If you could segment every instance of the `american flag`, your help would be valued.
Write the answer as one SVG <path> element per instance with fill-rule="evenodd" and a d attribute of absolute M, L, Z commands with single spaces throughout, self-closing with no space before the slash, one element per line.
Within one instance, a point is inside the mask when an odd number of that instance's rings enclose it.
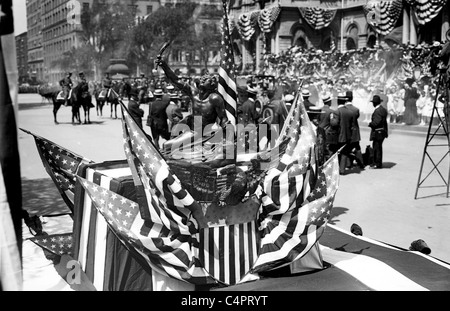
<path fill-rule="evenodd" d="M 219 73 L 219 81 L 218 90 L 224 99 L 226 115 L 231 124 L 236 128 L 237 102 L 237 89 L 235 77 L 234 56 L 231 38 L 230 38 L 228 13 L 227 4 L 227 0 L 222 0 L 223 4 L 224 16 L 223 15 L 222 39 L 221 62 L 218 73 Z"/>
<path fill-rule="evenodd" d="M 61 256 L 66 254 L 72 256 L 73 248 L 73 233 L 66 233 L 64 234 L 58 234 L 41 236 L 30 238 L 30 240 L 42 248 L 47 250 L 52 253 L 56 255 Z"/>
<path fill-rule="evenodd" d="M 281 158 L 277 166 L 269 171 L 261 189 L 262 211 L 260 215 L 260 229 L 262 236 L 258 257 L 252 268 L 251 272 L 260 272 L 287 265 L 304 256 L 319 239 L 327 222 L 337 189 L 339 175 L 337 157 L 333 157 L 321 167 L 317 169 L 316 154 L 316 136 L 315 131 L 307 115 L 304 105 L 297 100 L 294 107 L 295 111 L 291 119 L 288 134 L 290 141 L 285 153 Z"/>
<path fill-rule="evenodd" d="M 49 140 L 32 133 L 26 130 L 20 129 L 24 132 L 33 136 L 41 159 L 45 168 L 57 187 L 63 199 L 71 211 L 73 212 L 74 208 L 74 199 L 77 171 L 81 164 L 93 163 L 94 162 L 81 156 L 56 144 Z"/>
<path fill-rule="evenodd" d="M 130 242 L 142 252 L 144 257 L 149 263 L 151 268 L 165 275 L 194 284 L 210 284 L 217 283 L 202 266 L 198 258 L 199 250 L 199 233 L 197 219 L 192 215 L 202 213 L 201 207 L 183 187 L 178 178 L 174 175 L 166 162 L 146 135 L 129 114 L 124 105 L 122 109 L 123 116 L 122 120 L 124 139 L 124 148 L 137 190 L 138 204 L 134 203 L 135 209 L 125 211 L 131 213 L 130 218 L 126 218 L 128 226 L 123 226 L 121 232 L 128 238 Z M 121 223 L 125 219 L 121 218 L 121 214 L 107 214 L 107 220 Z M 120 201 L 108 201 L 115 206 Z M 146 216 L 141 217 L 143 211 Z M 142 203 L 147 211 L 143 210 Z"/>
<path fill-rule="evenodd" d="M 13 9 L 11 0 L 0 0 L 0 227 L 2 231 L 0 235 L 0 290 L 11 291 L 22 290 L 22 194 L 19 151 L 17 129 L 17 87 L 18 75 L 14 29 Z"/>

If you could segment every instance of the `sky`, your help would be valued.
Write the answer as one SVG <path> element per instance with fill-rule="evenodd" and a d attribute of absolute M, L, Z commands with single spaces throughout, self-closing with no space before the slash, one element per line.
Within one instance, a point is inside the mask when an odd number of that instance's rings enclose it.
<path fill-rule="evenodd" d="M 26 5 L 26 0 L 12 0 L 13 4 L 14 20 L 15 35 L 19 35 L 27 31 L 27 26 Z"/>

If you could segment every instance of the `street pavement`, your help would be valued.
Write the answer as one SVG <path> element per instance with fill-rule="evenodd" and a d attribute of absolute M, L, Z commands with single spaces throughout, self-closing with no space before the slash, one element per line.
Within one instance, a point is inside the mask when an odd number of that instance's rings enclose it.
<path fill-rule="evenodd" d="M 433 165 L 429 158 L 425 158 L 422 173 L 423 183 L 419 186 L 419 176 L 427 135 L 428 127 L 420 126 L 390 125 L 389 137 L 384 144 L 384 169 L 353 169 L 340 176 L 340 182 L 332 213 L 330 223 L 348 231 L 354 222 L 362 228 L 364 236 L 406 249 L 417 239 L 423 239 L 431 250 L 431 256 L 450 263 L 450 201 L 445 184 L 449 175 L 450 155 L 445 156 L 439 169 L 444 179 L 442 179 L 437 171 L 432 171 Z M 110 114 L 110 106 L 104 106 L 103 116 L 97 116 L 95 108 L 91 109 L 91 124 L 71 125 L 71 108 L 62 106 L 58 114 L 59 125 L 54 125 L 51 104 L 47 102 L 42 102 L 39 95 L 19 95 L 19 126 L 29 131 L 96 162 L 125 159 L 122 140 L 122 129 L 120 107 L 118 111 L 119 119 L 111 119 Z M 19 139 L 23 192 L 23 205 L 31 214 L 46 215 L 44 229 L 48 234 L 72 232 L 72 219 L 68 216 L 57 216 L 67 212 L 68 210 L 42 164 L 33 137 L 19 130 Z M 29 267 L 33 274 L 46 273 L 48 282 L 60 291 L 68 289 L 57 276 L 55 270 L 48 263 L 39 248 L 29 241 L 24 242 L 24 268 Z M 444 147 L 428 147 L 427 152 L 436 164 L 449 149 L 448 140 L 442 137 L 433 139 Z M 366 122 L 361 122 L 362 150 L 369 144 L 369 129 Z M 30 282 L 27 287 L 31 290 L 38 289 L 39 284 Z M 24 226 L 24 240 L 32 236 Z M 148 114 L 148 106 L 142 105 L 145 112 L 144 119 Z M 30 281 L 34 275 L 29 275 Z"/>

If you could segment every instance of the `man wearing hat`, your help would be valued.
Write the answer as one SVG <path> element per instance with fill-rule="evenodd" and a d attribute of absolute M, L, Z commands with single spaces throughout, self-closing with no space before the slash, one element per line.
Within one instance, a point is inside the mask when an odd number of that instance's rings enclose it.
<path fill-rule="evenodd" d="M 62 79 L 61 79 L 59 83 L 62 88 L 63 93 L 65 102 L 64 106 L 65 105 L 66 107 L 68 103 L 67 102 L 69 98 L 70 92 L 72 88 L 73 84 L 71 78 L 72 74 L 71 72 L 67 72 L 66 77 Z"/>
<path fill-rule="evenodd" d="M 253 88 L 248 86 L 247 89 L 247 100 L 239 107 L 238 108 L 238 123 L 243 124 L 245 128 L 249 124 L 257 125 L 258 115 L 256 111 L 255 101 L 256 99 L 257 93 L 256 89 Z"/>
<path fill-rule="evenodd" d="M 138 99 L 138 95 L 139 91 L 136 87 L 131 87 L 128 96 L 129 94 L 128 110 L 130 114 L 136 122 L 139 125 L 141 129 L 143 128 L 142 119 L 144 115 L 144 110 L 140 108 L 140 103 Z"/>
<path fill-rule="evenodd" d="M 382 146 L 384 139 L 388 137 L 388 130 L 387 117 L 388 113 L 386 109 L 381 105 L 382 101 L 379 95 L 374 95 L 372 101 L 374 108 L 369 126 L 371 129 L 370 137 L 370 141 L 372 141 L 372 145 L 374 153 L 374 164 L 371 168 L 381 169 L 383 161 L 383 150 Z"/>
<path fill-rule="evenodd" d="M 302 96 L 304 105 L 307 111 L 309 110 L 309 107 L 313 105 L 310 101 L 309 98 L 311 95 L 310 91 L 308 89 L 304 89 L 303 91 L 302 89 Z"/>
<path fill-rule="evenodd" d="M 164 94 L 162 89 L 156 89 L 153 94 L 155 98 L 154 101 L 149 104 L 149 112 L 146 125 L 151 128 L 152 135 L 154 139 L 155 146 L 159 149 L 160 147 L 160 137 L 166 140 L 170 140 L 170 135 L 168 125 L 168 118 L 166 110 L 170 102 L 170 95 Z"/>
<path fill-rule="evenodd" d="M 168 118 L 168 124 L 169 132 L 172 132 L 173 127 L 177 124 L 182 120 L 183 116 L 181 109 L 179 106 L 179 102 L 180 100 L 179 96 L 175 93 L 170 93 L 170 102 L 166 109 L 166 111 Z"/>
<path fill-rule="evenodd" d="M 287 94 L 286 96 L 285 94 L 284 101 L 288 112 L 289 112 L 295 98 L 292 94 Z"/>
<path fill-rule="evenodd" d="M 307 111 L 308 116 L 315 130 L 317 139 L 317 151 L 318 149 L 317 155 L 318 165 L 321 166 L 325 161 L 325 155 L 327 154 L 326 147 L 326 134 L 324 128 L 319 126 L 320 119 L 323 112 L 321 108 L 314 105 L 311 105 Z"/>
<path fill-rule="evenodd" d="M 351 152 L 351 162 L 355 161 L 362 170 L 365 167 L 364 162 L 362 155 L 360 143 L 361 137 L 360 133 L 360 129 L 358 119 L 360 115 L 360 109 L 353 105 L 352 101 L 353 101 L 353 91 L 346 91 L 346 95 L 347 101 L 345 105 L 354 115 L 354 125 L 352 129 Z"/>
<path fill-rule="evenodd" d="M 103 85 L 104 90 L 101 95 L 105 96 L 103 97 L 108 97 L 109 95 L 109 93 L 112 87 L 112 80 L 108 72 L 107 73 L 106 71 L 105 76 L 102 82 L 102 87 Z"/>
<path fill-rule="evenodd" d="M 90 108 L 93 108 L 94 106 L 92 103 L 92 97 L 89 91 L 89 85 L 86 79 L 84 72 L 80 72 L 79 75 L 80 80 L 78 88 L 77 96 L 87 103 L 89 103 Z"/>
<path fill-rule="evenodd" d="M 337 115 L 339 127 L 338 144 L 338 148 L 343 148 L 340 154 L 340 166 L 339 170 L 341 175 L 345 174 L 345 169 L 347 166 L 347 162 L 350 157 L 351 146 L 352 136 L 352 129 L 355 123 L 354 113 L 346 107 L 345 104 L 347 101 L 347 96 L 344 94 L 338 94 L 338 106 Z"/>
<path fill-rule="evenodd" d="M 320 115 L 319 126 L 320 128 L 324 129 L 325 133 L 325 161 L 329 159 L 338 149 L 338 143 L 339 127 L 337 111 L 331 108 L 332 103 L 332 99 L 330 95 L 325 95 L 322 99 L 323 103 L 322 112 L 324 112 Z"/>

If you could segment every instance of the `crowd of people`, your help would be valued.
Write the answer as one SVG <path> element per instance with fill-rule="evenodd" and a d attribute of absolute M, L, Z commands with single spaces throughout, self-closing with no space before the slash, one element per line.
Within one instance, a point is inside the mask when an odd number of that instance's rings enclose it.
<path fill-rule="evenodd" d="M 448 82 L 440 79 L 447 68 L 450 51 L 449 45 L 435 42 L 433 44 L 407 45 L 392 44 L 388 47 L 363 48 L 342 53 L 337 51 L 306 50 L 296 46 L 278 55 L 269 54 L 265 56 L 263 70 L 257 74 L 238 77 L 245 82 L 238 85 L 238 121 L 246 126 L 267 122 L 261 112 L 262 107 L 270 105 L 274 108 L 271 122 L 279 122 L 281 127 L 297 92 L 301 93 L 304 104 L 323 139 L 323 161 L 341 149 L 341 174 L 350 166 L 355 165 L 363 169 L 368 162 L 363 159 L 360 143 L 359 122 L 363 122 L 373 128 L 370 138 L 373 143 L 373 167 L 382 168 L 382 142 L 387 136 L 387 124 L 426 125 L 438 121 L 434 107 L 442 117 L 448 113 L 447 85 L 438 82 Z M 218 80 L 217 73 L 196 77 L 177 76 L 163 59 L 158 59 L 156 64 L 163 70 L 164 75 L 148 77 L 125 78 L 121 81 L 112 80 L 107 73 L 102 82 L 89 82 L 90 94 L 106 95 L 112 88 L 123 98 L 127 98 L 129 111 L 141 125 L 144 118 L 158 147 L 162 147 L 161 138 L 170 147 L 175 137 L 171 134 L 173 127 L 181 121 L 193 129 L 193 115 L 202 116 L 202 127 L 215 123 L 224 128 L 228 122 L 225 112 L 223 99 L 217 92 Z M 67 93 L 71 86 L 62 79 L 61 86 Z M 142 104 L 149 106 L 146 119 Z M 180 139 L 194 139 L 187 136 Z M 183 112 L 188 112 L 186 119 Z"/>

